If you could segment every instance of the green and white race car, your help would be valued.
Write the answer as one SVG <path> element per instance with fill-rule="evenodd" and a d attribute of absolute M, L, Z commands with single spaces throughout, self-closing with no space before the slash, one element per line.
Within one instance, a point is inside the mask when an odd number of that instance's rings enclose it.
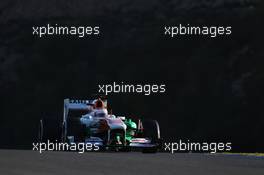
<path fill-rule="evenodd" d="M 162 145 L 161 141 L 159 123 L 155 120 L 147 120 L 127 118 L 123 116 L 117 116 L 112 114 L 107 104 L 107 100 L 102 98 L 98 98 L 91 100 L 76 100 L 64 99 L 64 112 L 62 122 L 60 129 L 61 131 L 60 136 L 62 142 L 71 144 L 74 143 L 89 143 L 98 146 L 102 150 L 127 151 L 140 149 L 142 152 L 151 153 L 155 153 L 160 149 Z M 52 122 L 42 118 L 40 121 L 39 134 L 39 138 L 42 142 L 48 139 L 54 138 L 54 133 L 53 136 L 50 128 Z"/>

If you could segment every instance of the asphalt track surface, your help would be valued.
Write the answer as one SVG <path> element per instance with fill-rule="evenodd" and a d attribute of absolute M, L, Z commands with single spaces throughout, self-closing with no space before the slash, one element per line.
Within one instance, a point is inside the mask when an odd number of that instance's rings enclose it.
<path fill-rule="evenodd" d="M 242 156 L 219 155 L 199 154 L 171 154 L 167 153 L 147 154 L 143 154 L 138 152 L 120 153 L 87 153 L 81 154 L 73 152 L 47 152 L 40 154 L 34 151 L 4 150 L 0 150 L 0 174 L 3 175 L 75 175 L 83 174 L 88 175 L 110 175 L 114 174 L 131 175 L 145 174 L 152 175 L 164 175 L 168 174 L 179 175 L 264 175 L 264 157 Z"/>

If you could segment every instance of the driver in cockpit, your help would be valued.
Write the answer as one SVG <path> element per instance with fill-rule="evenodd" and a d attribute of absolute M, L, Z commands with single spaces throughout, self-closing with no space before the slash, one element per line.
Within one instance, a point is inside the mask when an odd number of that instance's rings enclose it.
<path fill-rule="evenodd" d="M 99 98 L 100 99 L 95 100 L 94 103 L 94 109 L 92 113 L 92 116 L 97 117 L 108 117 L 108 112 L 105 106 L 103 101 Z"/>
<path fill-rule="evenodd" d="M 81 123 L 87 125 L 85 126 L 89 126 L 93 120 L 92 118 L 96 118 L 98 117 L 100 118 L 109 117 L 108 112 L 105 106 L 103 101 L 99 98 L 100 99 L 94 100 L 93 104 L 92 111 L 87 114 L 83 115 L 80 119 L 80 121 Z"/>

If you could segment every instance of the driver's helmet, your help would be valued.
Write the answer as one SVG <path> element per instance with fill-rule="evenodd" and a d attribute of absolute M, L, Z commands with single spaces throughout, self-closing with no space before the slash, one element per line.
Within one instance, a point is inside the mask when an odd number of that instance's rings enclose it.
<path fill-rule="evenodd" d="M 100 98 L 96 100 L 95 99 L 93 103 L 94 105 L 94 110 L 93 112 L 95 113 L 93 113 L 95 117 L 106 117 L 108 116 L 108 112 L 106 108 L 105 107 L 104 103 Z"/>
<path fill-rule="evenodd" d="M 104 102 L 100 99 L 96 100 L 95 100 L 94 104 L 94 108 L 97 109 L 103 109 L 104 107 Z"/>

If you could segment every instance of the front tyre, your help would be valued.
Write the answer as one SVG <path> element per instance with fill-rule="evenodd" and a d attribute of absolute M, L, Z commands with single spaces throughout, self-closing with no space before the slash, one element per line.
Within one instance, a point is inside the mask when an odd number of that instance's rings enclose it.
<path fill-rule="evenodd" d="M 144 148 L 143 148 L 142 152 L 145 153 L 156 153 L 160 148 L 162 144 L 161 145 L 160 130 L 159 125 L 157 121 L 155 120 L 144 120 L 142 121 L 143 129 L 143 136 L 146 138 L 151 139 L 151 143 L 157 146 L 152 147 Z"/>
<path fill-rule="evenodd" d="M 60 123 L 57 118 L 49 117 L 43 117 L 43 118 L 39 120 L 38 133 L 38 142 L 47 142 L 48 140 L 53 142 L 57 142 L 59 140 L 60 136 Z"/>

